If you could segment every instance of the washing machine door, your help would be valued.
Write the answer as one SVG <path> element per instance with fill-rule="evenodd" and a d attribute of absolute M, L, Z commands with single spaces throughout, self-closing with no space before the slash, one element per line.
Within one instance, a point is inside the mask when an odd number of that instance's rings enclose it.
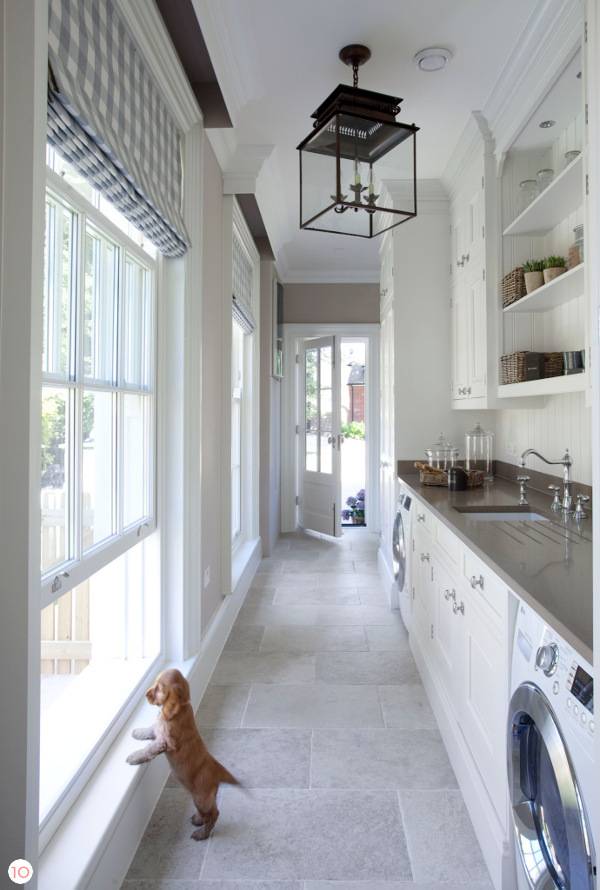
<path fill-rule="evenodd" d="M 508 774 L 512 814 L 521 884 L 534 890 L 591 890 L 595 887 L 589 826 L 576 778 L 564 740 L 549 702 L 535 684 L 525 683 L 518 687 L 511 700 L 508 725 Z"/>
<path fill-rule="evenodd" d="M 404 589 L 404 585 L 406 570 L 406 549 L 405 532 L 401 507 L 396 516 L 393 527 L 392 551 L 392 555 L 394 576 L 400 591 Z"/>

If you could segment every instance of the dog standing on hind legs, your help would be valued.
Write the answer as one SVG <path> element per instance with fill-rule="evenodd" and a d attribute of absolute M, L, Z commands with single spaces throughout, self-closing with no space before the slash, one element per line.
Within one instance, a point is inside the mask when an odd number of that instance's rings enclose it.
<path fill-rule="evenodd" d="M 133 738 L 151 742 L 146 747 L 134 752 L 126 758 L 130 765 L 141 765 L 164 753 L 176 778 L 191 795 L 196 811 L 190 820 L 198 829 L 190 836 L 195 840 L 204 840 L 209 837 L 219 816 L 216 800 L 220 783 L 239 785 L 238 780 L 209 753 L 198 731 L 190 699 L 189 683 L 177 669 L 162 671 L 155 684 L 146 691 L 148 702 L 161 708 L 160 715 L 152 728 L 133 730 Z"/>

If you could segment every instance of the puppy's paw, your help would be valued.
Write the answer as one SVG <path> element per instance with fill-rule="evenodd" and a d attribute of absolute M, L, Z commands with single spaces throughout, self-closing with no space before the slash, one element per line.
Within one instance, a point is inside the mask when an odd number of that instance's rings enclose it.
<path fill-rule="evenodd" d="M 212 826 L 203 826 L 197 830 L 192 833 L 191 838 L 197 841 L 205 840 L 209 838 L 212 830 Z"/>
<path fill-rule="evenodd" d="M 198 813 L 194 813 L 190 818 L 191 823 L 195 826 L 201 826 L 205 823 L 203 819 Z"/>
<path fill-rule="evenodd" d="M 154 733 L 152 729 L 142 728 L 134 729 L 131 734 L 134 739 L 139 740 L 153 740 L 155 737 Z"/>
<path fill-rule="evenodd" d="M 131 765 L 140 765 L 147 761 L 142 752 L 138 751 L 132 753 L 126 758 L 126 762 Z"/>

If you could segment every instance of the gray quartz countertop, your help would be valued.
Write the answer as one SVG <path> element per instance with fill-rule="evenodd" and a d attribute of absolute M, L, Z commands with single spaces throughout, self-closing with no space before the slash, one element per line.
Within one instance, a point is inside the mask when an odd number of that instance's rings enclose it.
<path fill-rule="evenodd" d="M 453 493 L 444 487 L 425 486 L 420 483 L 418 473 L 409 473 L 398 476 L 403 483 L 519 596 L 530 605 L 545 621 L 586 659 L 592 663 L 593 594 L 592 573 L 592 520 L 590 515 L 578 525 L 573 518 L 563 519 L 562 514 L 549 511 L 550 499 L 543 494 L 530 490 L 528 497 L 532 510 L 548 516 L 549 522 L 531 522 L 477 521 L 454 507 L 482 507 L 518 505 L 518 487 L 513 483 L 498 478 L 482 488 Z"/>

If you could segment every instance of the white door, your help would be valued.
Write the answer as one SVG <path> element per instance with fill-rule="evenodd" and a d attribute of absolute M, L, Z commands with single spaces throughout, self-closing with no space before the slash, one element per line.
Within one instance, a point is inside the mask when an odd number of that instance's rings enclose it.
<path fill-rule="evenodd" d="M 303 528 L 334 536 L 341 536 L 340 501 L 341 497 L 340 454 L 342 439 L 340 432 L 340 376 L 336 369 L 339 364 L 337 353 L 339 346 L 337 337 L 330 336 L 303 341 L 302 361 L 303 425 L 302 471 L 301 475 L 302 487 L 300 499 L 300 523 Z"/>

